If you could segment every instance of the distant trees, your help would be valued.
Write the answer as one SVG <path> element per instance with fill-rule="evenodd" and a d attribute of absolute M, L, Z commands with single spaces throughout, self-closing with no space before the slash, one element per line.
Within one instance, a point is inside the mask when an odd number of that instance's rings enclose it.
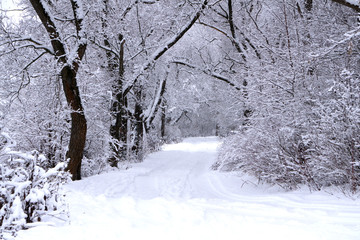
<path fill-rule="evenodd" d="M 102 16 L 103 40 L 94 36 L 93 41 L 100 51 L 105 51 L 107 58 L 109 76 L 115 80 L 112 85 L 111 122 L 110 132 L 111 138 L 110 144 L 112 151 L 110 159 L 111 165 L 116 166 L 119 161 L 124 161 L 129 154 L 138 161 L 142 160 L 146 146 L 146 136 L 152 128 L 155 117 L 158 112 L 163 101 L 168 72 L 167 63 L 163 61 L 158 64 L 160 58 L 174 46 L 196 22 L 207 5 L 209 1 L 202 1 L 192 5 L 185 3 L 159 8 L 162 3 L 152 2 L 136 2 L 129 4 L 125 4 L 126 8 L 109 1 L 103 1 L 103 9 Z M 190 8 L 189 12 L 175 17 L 170 14 L 181 8 Z M 159 19 L 155 21 L 147 21 L 150 19 Z M 115 27 L 117 21 L 120 25 Z"/>

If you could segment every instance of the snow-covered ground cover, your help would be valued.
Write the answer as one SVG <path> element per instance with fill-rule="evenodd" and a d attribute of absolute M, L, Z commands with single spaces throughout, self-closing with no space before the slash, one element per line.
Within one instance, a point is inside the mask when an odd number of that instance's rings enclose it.
<path fill-rule="evenodd" d="M 223 173 L 210 170 L 210 166 L 215 162 L 219 140 L 213 136 L 207 138 L 190 138 L 179 144 L 165 145 L 162 151 L 152 154 L 142 163 L 137 164 L 128 170 L 116 171 L 91 177 L 65 186 L 69 208 L 69 220 L 65 221 L 53 218 L 54 224 L 43 225 L 19 232 L 18 240 L 50 240 L 133 239 L 261 239 L 290 239 L 339 240 L 360 239 L 360 199 L 352 199 L 341 194 L 331 194 L 323 192 L 309 193 L 306 189 L 293 192 L 285 192 L 278 188 L 261 185 L 257 186 L 251 178 L 233 173 Z"/>

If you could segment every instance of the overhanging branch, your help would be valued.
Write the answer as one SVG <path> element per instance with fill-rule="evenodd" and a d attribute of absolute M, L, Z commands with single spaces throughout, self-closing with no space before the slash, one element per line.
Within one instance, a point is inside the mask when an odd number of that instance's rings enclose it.
<path fill-rule="evenodd" d="M 360 12 L 360 6 L 358 5 L 356 5 L 346 0 L 332 0 L 332 1 L 345 6 L 349 7 L 358 12 Z"/>
<path fill-rule="evenodd" d="M 172 63 L 188 67 L 195 70 L 205 73 L 205 74 L 210 76 L 214 78 L 222 81 L 228 84 L 233 87 L 240 92 L 241 88 L 237 86 L 229 79 L 224 76 L 221 75 L 209 70 L 199 68 L 199 67 L 192 65 L 186 62 L 182 61 L 181 61 L 176 60 L 172 62 Z"/>

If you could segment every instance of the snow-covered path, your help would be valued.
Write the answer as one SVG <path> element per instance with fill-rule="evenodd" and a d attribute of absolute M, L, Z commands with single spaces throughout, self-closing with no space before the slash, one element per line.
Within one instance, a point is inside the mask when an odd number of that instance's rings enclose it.
<path fill-rule="evenodd" d="M 57 222 L 56 226 L 43 226 L 20 232 L 17 240 L 50 240 L 133 239 L 247 239 L 310 239 L 323 240 L 340 239 L 345 240 L 360 239 L 360 200 L 352 200 L 341 195 L 336 196 L 323 193 L 309 193 L 305 190 L 290 193 L 283 192 L 276 188 L 257 187 L 249 180 L 242 179 L 233 174 L 210 171 L 209 168 L 216 158 L 216 149 L 220 142 L 215 137 L 186 139 L 183 143 L 164 146 L 163 151 L 152 154 L 143 162 L 125 171 L 112 172 L 92 177 L 66 185 L 70 214 L 70 223 Z"/>

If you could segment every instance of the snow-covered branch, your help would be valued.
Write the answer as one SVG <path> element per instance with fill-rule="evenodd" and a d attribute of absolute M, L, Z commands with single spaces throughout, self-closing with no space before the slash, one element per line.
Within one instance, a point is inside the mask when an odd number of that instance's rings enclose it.
<path fill-rule="evenodd" d="M 77 70 L 79 66 L 78 61 L 82 59 L 85 53 L 87 45 L 87 41 L 85 35 L 83 23 L 84 18 L 85 14 L 83 8 L 83 4 L 81 0 L 71 0 L 71 3 L 75 20 L 76 32 L 77 32 L 78 44 L 76 50 L 75 48 L 76 56 L 77 57 L 71 56 L 69 58 L 69 64 L 73 66 L 75 70 Z"/>
<path fill-rule="evenodd" d="M 1 46 L 8 44 L 12 44 L 14 46 L 13 44 L 17 42 L 29 42 L 33 44 L 26 44 L 19 46 L 15 46 L 14 49 L 13 49 L 1 54 L 0 56 L 7 54 L 16 50 L 19 49 L 27 47 L 32 47 L 35 49 L 41 49 L 50 54 L 54 55 L 54 53 L 51 48 L 51 47 L 45 45 L 39 41 L 34 39 L 30 37 L 22 37 L 24 38 L 9 39 L 11 40 L 0 43 L 0 47 Z"/>
<path fill-rule="evenodd" d="M 84 18 L 84 12 L 82 2 L 81 0 L 71 0 L 72 10 L 73 8 L 74 19 L 76 27 L 77 34 L 80 41 L 83 37 L 84 39 L 84 35 L 82 23 Z"/>
<path fill-rule="evenodd" d="M 141 0 L 143 1 L 139 1 L 145 4 L 153 4 L 159 1 L 160 0 Z"/>
<path fill-rule="evenodd" d="M 235 88 L 235 89 L 240 91 L 241 89 L 241 88 L 235 85 L 231 80 L 224 76 L 207 69 L 201 69 L 201 68 L 186 62 L 178 60 L 176 60 L 172 62 L 172 63 L 185 66 L 204 73 L 212 77 L 222 81 L 226 83 Z"/>
<path fill-rule="evenodd" d="M 43 56 L 44 56 L 46 52 L 42 52 L 44 53 L 39 54 L 36 58 L 31 61 L 24 67 L 23 67 L 22 71 L 26 70 L 27 69 L 38 60 Z"/>
<path fill-rule="evenodd" d="M 359 0 L 332 0 L 332 1 L 348 7 L 349 7 L 358 12 L 360 12 L 360 4 Z"/>
<path fill-rule="evenodd" d="M 164 45 L 160 47 L 153 53 L 136 74 L 132 81 L 124 88 L 124 95 L 125 97 L 132 88 L 142 74 L 152 66 L 156 60 L 157 60 L 166 52 L 173 46 L 185 35 L 187 31 L 191 29 L 191 28 L 199 18 L 202 13 L 205 9 L 209 1 L 208 0 L 204 0 L 204 1 L 201 6 L 194 15 L 188 23 L 183 26 L 179 33 L 168 39 Z"/>
<path fill-rule="evenodd" d="M 331 45 L 333 46 L 328 47 L 325 49 L 321 49 L 319 52 L 310 54 L 310 57 L 315 58 L 323 57 L 327 55 L 332 52 L 333 52 L 334 49 L 340 45 L 343 44 L 350 42 L 353 38 L 358 37 L 360 36 L 360 27 L 357 27 L 356 29 L 349 31 L 344 34 L 344 38 L 339 41 L 333 41 L 335 42 Z"/>
<path fill-rule="evenodd" d="M 114 54 L 117 59 L 121 58 L 120 57 L 119 53 L 115 51 L 114 50 L 114 49 L 109 46 L 105 46 L 104 44 L 101 44 L 97 42 L 93 39 L 89 39 L 90 42 L 95 45 L 101 49 L 105 50 L 107 52 Z"/>
<path fill-rule="evenodd" d="M 149 127 L 155 118 L 155 116 L 157 112 L 162 101 L 163 96 L 165 92 L 166 83 L 169 72 L 167 70 L 165 78 L 160 80 L 159 86 L 157 90 L 156 94 L 151 105 L 150 106 L 145 112 L 143 118 L 145 120 L 147 128 L 148 127 Z"/>
<path fill-rule="evenodd" d="M 19 49 L 26 48 L 31 48 L 45 50 L 45 52 L 50 53 L 50 49 L 47 48 L 43 46 L 39 46 L 30 44 L 25 44 L 27 45 L 22 45 L 8 51 L 4 52 L 0 54 L 0 57 L 6 55 L 15 51 Z"/>
<path fill-rule="evenodd" d="M 210 28 L 222 34 L 227 38 L 230 40 L 237 50 L 241 55 L 244 60 L 246 60 L 247 56 L 242 44 L 240 44 L 240 43 L 237 39 L 232 36 L 231 36 L 224 31 L 219 28 L 206 23 L 199 21 L 200 24 Z"/>
<path fill-rule="evenodd" d="M 52 46 L 54 50 L 56 56 L 62 63 L 66 63 L 66 53 L 64 45 L 61 39 L 59 34 L 58 29 L 55 24 L 54 18 L 51 13 L 49 9 L 49 7 L 44 1 L 40 0 L 29 0 L 40 19 L 43 25 L 46 29 L 50 38 Z"/>

